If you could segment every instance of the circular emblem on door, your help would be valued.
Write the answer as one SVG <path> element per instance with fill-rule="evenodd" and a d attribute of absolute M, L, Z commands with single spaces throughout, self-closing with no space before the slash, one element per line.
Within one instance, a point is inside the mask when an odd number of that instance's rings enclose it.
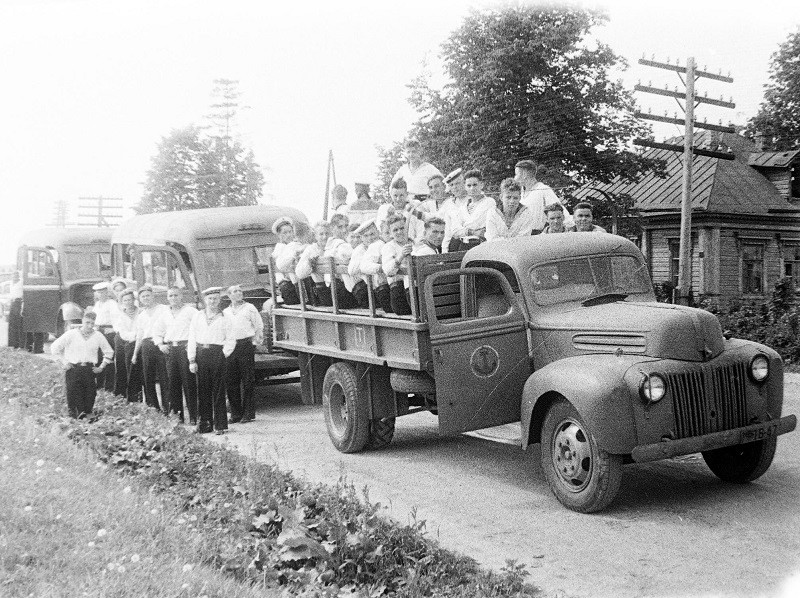
<path fill-rule="evenodd" d="M 498 352 L 492 347 L 488 345 L 484 345 L 475 349 L 472 354 L 470 360 L 470 365 L 473 372 L 478 378 L 488 378 L 494 375 L 499 370 L 500 360 Z"/>

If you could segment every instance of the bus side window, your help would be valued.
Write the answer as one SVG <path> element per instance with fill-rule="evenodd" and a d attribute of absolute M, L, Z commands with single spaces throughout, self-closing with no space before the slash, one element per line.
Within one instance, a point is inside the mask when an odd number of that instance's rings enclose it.
<path fill-rule="evenodd" d="M 51 278 L 55 277 L 55 267 L 52 258 L 48 252 L 42 250 L 28 249 L 27 254 L 26 274 L 28 278 Z"/>
<path fill-rule="evenodd" d="M 168 272 L 169 284 L 172 286 L 176 286 L 180 288 L 186 288 L 187 286 L 186 281 L 184 280 L 182 272 L 178 263 L 174 255 L 170 253 L 167 256 Z"/>
<path fill-rule="evenodd" d="M 97 253 L 98 263 L 98 270 L 101 276 L 105 277 L 111 274 L 112 269 L 111 264 L 111 253 Z"/>
<path fill-rule="evenodd" d="M 166 262 L 164 253 L 157 251 L 142 251 L 141 253 L 144 278 L 145 283 L 157 288 L 166 289 L 168 285 Z"/>

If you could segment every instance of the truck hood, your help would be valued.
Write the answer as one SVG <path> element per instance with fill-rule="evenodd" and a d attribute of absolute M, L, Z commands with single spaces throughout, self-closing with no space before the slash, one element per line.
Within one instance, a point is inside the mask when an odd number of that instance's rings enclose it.
<path fill-rule="evenodd" d="M 618 302 L 577 308 L 566 311 L 547 310 L 531 320 L 532 329 L 550 333 L 571 335 L 573 349 L 580 353 L 606 353 L 618 351 L 628 354 L 638 354 L 663 359 L 674 359 L 688 361 L 706 361 L 720 354 L 725 346 L 721 328 L 716 316 L 704 310 L 669 304 L 650 302 Z"/>

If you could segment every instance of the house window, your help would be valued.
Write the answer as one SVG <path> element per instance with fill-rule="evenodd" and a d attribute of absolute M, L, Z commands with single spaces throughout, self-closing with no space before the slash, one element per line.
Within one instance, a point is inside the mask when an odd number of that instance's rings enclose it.
<path fill-rule="evenodd" d="M 669 240 L 669 247 L 670 258 L 669 263 L 669 282 L 672 284 L 673 288 L 677 288 L 679 280 L 680 245 L 679 240 Z"/>
<path fill-rule="evenodd" d="M 746 243 L 742 245 L 742 294 L 763 294 L 764 290 L 764 245 L 759 243 L 755 244 Z"/>
<path fill-rule="evenodd" d="M 782 250 L 783 268 L 783 276 L 791 278 L 796 289 L 800 281 L 800 245 L 785 245 Z"/>

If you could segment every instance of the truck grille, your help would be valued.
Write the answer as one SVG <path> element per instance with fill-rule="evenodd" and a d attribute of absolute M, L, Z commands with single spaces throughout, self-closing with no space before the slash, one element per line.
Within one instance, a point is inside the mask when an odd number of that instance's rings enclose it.
<path fill-rule="evenodd" d="M 676 439 L 701 435 L 735 428 L 747 425 L 748 419 L 746 400 L 746 364 L 738 363 L 718 368 L 707 369 L 681 374 L 668 375 L 667 379 L 672 396 Z"/>

